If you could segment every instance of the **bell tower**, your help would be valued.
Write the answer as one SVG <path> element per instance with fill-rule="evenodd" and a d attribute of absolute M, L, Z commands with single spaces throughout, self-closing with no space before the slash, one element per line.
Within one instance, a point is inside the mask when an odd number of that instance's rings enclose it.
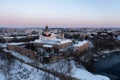
<path fill-rule="evenodd" d="M 64 29 L 62 29 L 61 34 L 61 39 L 64 39 Z"/>
<path fill-rule="evenodd" d="M 44 31 L 47 32 L 45 31 L 49 31 L 49 29 L 47 25 L 46 26 L 46 27 Z"/>

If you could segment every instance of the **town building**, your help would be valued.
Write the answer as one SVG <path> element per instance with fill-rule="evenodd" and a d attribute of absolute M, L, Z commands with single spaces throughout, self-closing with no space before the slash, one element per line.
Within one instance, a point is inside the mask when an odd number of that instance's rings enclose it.
<path fill-rule="evenodd" d="M 35 60 L 40 58 L 40 59 L 44 60 L 44 57 L 46 60 L 46 57 L 50 59 L 48 60 L 52 60 L 52 61 L 57 59 L 59 58 L 60 60 L 60 55 L 62 59 L 63 58 L 67 55 L 72 55 L 70 54 L 74 55 L 73 54 L 81 55 L 81 54 L 84 50 L 88 48 L 89 44 L 88 41 L 79 41 L 75 43 L 72 43 L 74 42 L 70 39 L 68 39 L 64 38 L 64 33 L 62 30 L 61 33 L 56 34 L 51 32 L 49 28 L 48 27 L 47 25 L 46 28 L 41 32 L 43 33 L 39 33 L 39 39 L 34 40 L 36 41 L 31 42 L 27 43 L 29 42 L 20 44 L 18 43 L 10 43 L 7 45 L 7 49 L 11 51 L 14 51 L 22 55 L 26 56 Z"/>
<path fill-rule="evenodd" d="M 50 55 L 51 54 L 56 54 L 64 52 L 68 50 L 72 45 L 72 40 L 68 39 L 65 39 L 64 37 L 64 33 L 63 32 L 59 34 L 55 34 L 51 32 L 50 31 L 48 27 L 46 25 L 46 27 L 42 33 L 42 34 L 39 35 L 39 39 L 35 40 L 33 44 L 34 44 L 34 46 L 38 49 L 36 50 L 40 53 L 45 53 Z"/>

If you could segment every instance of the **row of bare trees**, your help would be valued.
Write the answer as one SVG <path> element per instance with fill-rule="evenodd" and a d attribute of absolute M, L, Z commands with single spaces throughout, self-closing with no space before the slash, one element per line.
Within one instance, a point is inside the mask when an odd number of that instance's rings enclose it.
<path fill-rule="evenodd" d="M 11 68 L 11 64 L 15 62 L 14 61 L 11 57 L 11 56 L 6 55 L 7 53 L 2 51 L 1 49 L 0 51 L 0 72 L 1 72 L 5 75 L 6 79 L 7 80 L 9 80 L 9 76 Z"/>

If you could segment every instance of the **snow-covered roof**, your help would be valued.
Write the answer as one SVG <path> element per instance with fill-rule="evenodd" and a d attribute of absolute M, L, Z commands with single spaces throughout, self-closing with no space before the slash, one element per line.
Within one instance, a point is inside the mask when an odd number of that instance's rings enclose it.
<path fill-rule="evenodd" d="M 39 35 L 35 35 L 31 34 L 33 35 L 27 35 L 30 36 L 37 36 Z"/>
<path fill-rule="evenodd" d="M 49 47 L 50 48 L 54 46 L 52 45 L 43 45 L 43 47 Z"/>
<path fill-rule="evenodd" d="M 88 41 L 84 40 L 85 41 L 80 41 L 76 44 L 73 45 L 73 47 L 79 47 L 85 44 L 86 43 L 88 43 Z"/>
<path fill-rule="evenodd" d="M 71 40 L 67 39 L 60 39 L 62 40 L 57 40 L 61 43 L 59 44 L 64 44 L 69 42 L 73 42 Z"/>
<path fill-rule="evenodd" d="M 15 37 L 2 37 L 5 39 L 13 39 Z"/>
<path fill-rule="evenodd" d="M 25 43 L 22 42 L 18 42 L 20 43 L 8 43 L 8 45 L 21 45 Z"/>
<path fill-rule="evenodd" d="M 18 39 L 25 38 L 27 36 L 17 36 L 19 37 L 15 37 Z"/>
<path fill-rule="evenodd" d="M 67 39 L 54 39 L 46 40 L 38 39 L 33 42 L 37 43 L 41 43 L 46 44 L 57 45 L 66 44 L 64 43 L 73 42 L 71 40 Z"/>

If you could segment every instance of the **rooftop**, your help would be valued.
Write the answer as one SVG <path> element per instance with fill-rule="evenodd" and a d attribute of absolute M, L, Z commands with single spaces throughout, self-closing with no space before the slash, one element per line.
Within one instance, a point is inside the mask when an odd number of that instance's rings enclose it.
<path fill-rule="evenodd" d="M 55 45 L 59 45 L 71 42 L 73 42 L 69 39 L 54 39 L 46 40 L 38 39 L 33 42 L 38 43 L 48 44 Z"/>

